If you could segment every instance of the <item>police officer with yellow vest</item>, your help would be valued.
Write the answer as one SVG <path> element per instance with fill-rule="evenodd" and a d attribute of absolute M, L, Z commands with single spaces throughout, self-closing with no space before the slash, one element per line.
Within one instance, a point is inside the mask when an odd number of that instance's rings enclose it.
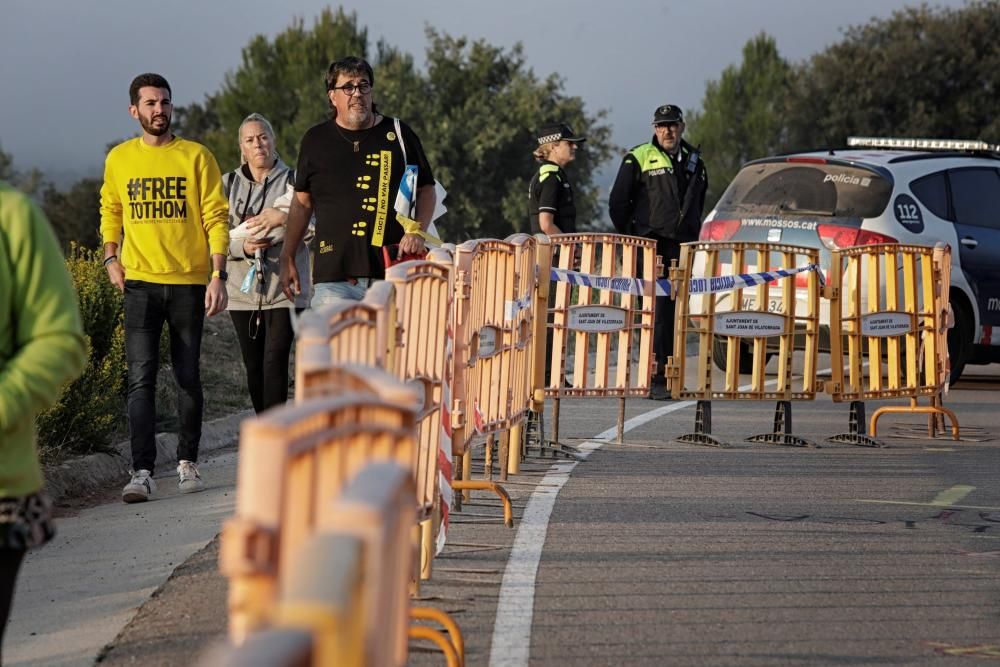
<path fill-rule="evenodd" d="M 529 185 L 529 214 L 532 233 L 543 233 L 549 235 L 563 233 L 574 233 L 576 229 L 576 212 L 572 188 L 563 168 L 574 159 L 579 143 L 585 142 L 585 137 L 576 135 L 567 124 L 558 123 L 542 126 L 537 135 L 538 147 L 532 154 L 540 164 Z"/>
<path fill-rule="evenodd" d="M 632 148 L 624 157 L 609 197 L 609 213 L 616 230 L 620 233 L 656 239 L 657 253 L 662 256 L 664 267 L 669 267 L 671 260 L 679 258 L 681 243 L 697 240 L 707 188 L 707 173 L 697 150 L 682 139 L 685 126 L 681 109 L 669 104 L 656 108 L 653 119 L 654 135 L 651 141 Z M 657 297 L 655 310 L 654 351 L 657 364 L 651 387 L 650 399 L 667 401 L 670 397 L 665 380 L 665 365 L 673 347 L 675 304 L 669 297 Z"/>

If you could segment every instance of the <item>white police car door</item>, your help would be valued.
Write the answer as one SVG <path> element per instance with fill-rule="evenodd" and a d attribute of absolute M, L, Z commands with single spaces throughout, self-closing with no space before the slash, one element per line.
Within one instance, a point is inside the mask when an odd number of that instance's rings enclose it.
<path fill-rule="evenodd" d="M 1000 170 L 986 167 L 969 167 L 948 170 L 956 232 L 958 239 L 961 266 L 976 295 L 981 323 L 985 326 L 1000 326 Z"/>

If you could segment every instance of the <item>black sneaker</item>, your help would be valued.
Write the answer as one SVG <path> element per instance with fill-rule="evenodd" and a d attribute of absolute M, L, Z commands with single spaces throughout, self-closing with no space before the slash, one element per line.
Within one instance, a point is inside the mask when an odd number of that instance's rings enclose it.
<path fill-rule="evenodd" d="M 648 398 L 652 400 L 662 401 L 671 400 L 671 395 L 670 391 L 667 387 L 665 377 L 657 377 L 653 377 Z"/>

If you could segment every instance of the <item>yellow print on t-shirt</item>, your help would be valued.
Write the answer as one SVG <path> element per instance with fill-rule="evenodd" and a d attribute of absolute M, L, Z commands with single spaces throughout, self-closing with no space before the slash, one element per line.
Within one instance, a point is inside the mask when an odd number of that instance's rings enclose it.
<path fill-rule="evenodd" d="M 371 246 L 382 247 L 384 238 L 386 221 L 388 216 L 389 204 L 389 194 L 392 164 L 392 152 L 384 149 L 380 154 L 380 170 L 377 193 L 376 216 L 372 235 Z"/>

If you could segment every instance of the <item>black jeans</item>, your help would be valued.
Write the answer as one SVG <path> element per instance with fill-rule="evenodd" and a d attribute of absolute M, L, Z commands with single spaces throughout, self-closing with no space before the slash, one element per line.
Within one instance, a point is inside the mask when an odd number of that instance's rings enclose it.
<path fill-rule="evenodd" d="M 258 311 L 234 310 L 229 311 L 239 342 L 246 371 L 247 385 L 255 412 L 259 413 L 269 408 L 287 402 L 289 381 L 288 374 L 289 356 L 294 337 L 289 308 L 278 308 Z M 295 313 L 300 313 L 302 309 L 297 309 Z"/>
<path fill-rule="evenodd" d="M 669 297 L 655 297 L 655 317 L 653 343 L 656 365 L 655 377 L 664 377 L 667 360 L 673 353 L 675 325 L 675 301 Z M 664 279 L 668 278 L 671 259 L 680 259 L 680 242 L 663 238 L 651 237 L 657 240 L 657 254 L 662 257 L 664 272 Z"/>
<path fill-rule="evenodd" d="M 12 605 L 15 583 L 19 568 L 25 553 L 25 550 L 0 549 L 0 665 L 3 665 L 2 654 L 2 647 L 3 637 L 10 610 Z"/>
<path fill-rule="evenodd" d="M 155 460 L 156 383 L 159 366 L 159 344 L 164 322 L 168 326 L 172 369 L 178 388 L 178 409 L 179 425 L 177 459 L 196 462 L 201 435 L 204 402 L 200 374 L 200 354 L 205 312 L 204 302 L 206 289 L 205 285 L 172 285 L 126 280 L 124 297 L 126 350 L 128 366 L 128 383 L 127 406 L 133 465 L 134 470 L 146 469 L 153 473 Z"/>

